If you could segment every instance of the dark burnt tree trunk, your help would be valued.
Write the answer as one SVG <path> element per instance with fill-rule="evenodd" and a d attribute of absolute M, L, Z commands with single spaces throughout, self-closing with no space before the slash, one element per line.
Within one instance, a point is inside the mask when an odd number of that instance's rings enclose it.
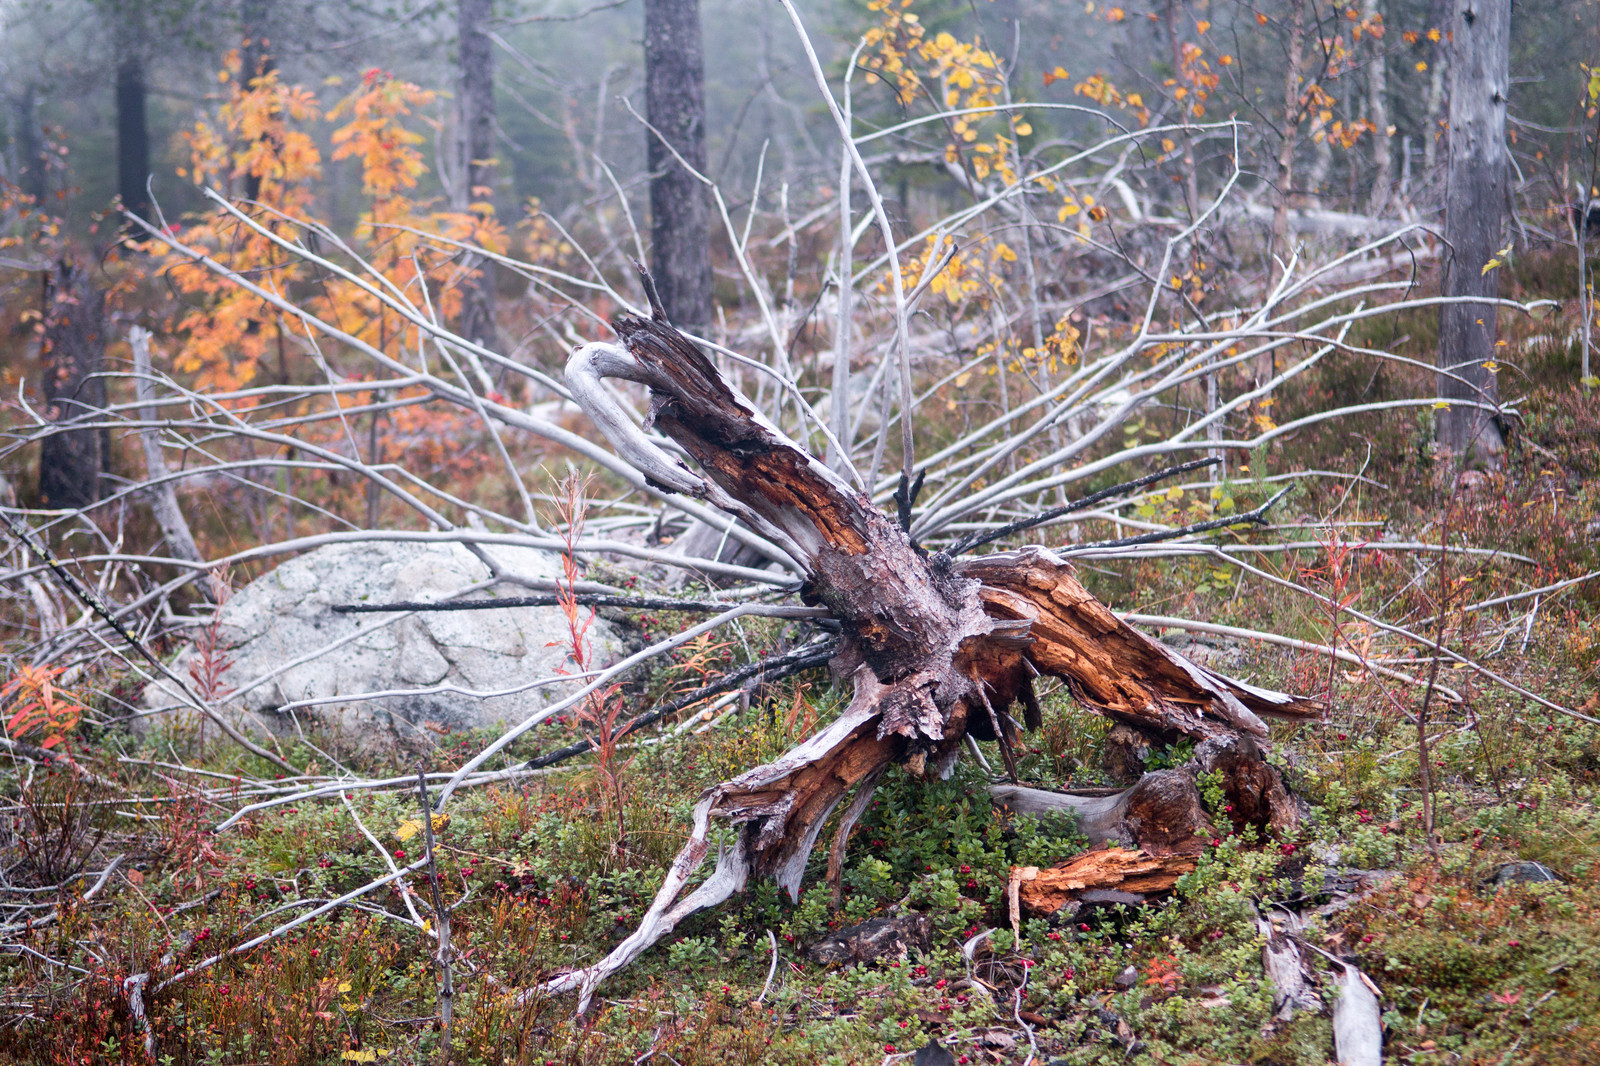
<path fill-rule="evenodd" d="M 653 132 L 647 131 L 647 162 L 650 174 L 652 269 L 668 319 L 689 332 L 700 332 L 712 322 L 712 274 L 710 262 L 708 190 L 683 164 L 705 174 L 705 129 L 704 72 L 698 0 L 645 0 L 645 51 L 647 116 Z"/>
<path fill-rule="evenodd" d="M 1042 548 L 963 559 L 918 550 L 899 525 L 817 459 L 755 417 L 702 353 L 666 322 L 658 300 L 651 320 L 623 316 L 614 323 L 622 344 L 586 344 L 568 361 L 567 376 L 574 398 L 618 450 L 653 483 L 715 503 L 784 549 L 807 572 L 802 597 L 827 607 L 842 628 L 842 646 L 831 667 L 854 690 L 851 702 L 832 725 L 777 760 L 710 789 L 696 808 L 694 830 L 639 929 L 601 963 L 550 982 L 550 991 L 578 989 L 585 1006 L 597 983 L 669 932 L 688 913 L 721 902 L 755 876 L 771 876 L 793 897 L 827 815 L 854 789 L 856 797 L 840 819 L 829 865 L 835 876 L 849 834 L 884 769 L 897 762 L 917 777 L 948 774 L 966 737 L 997 738 L 1009 767 L 1018 740 L 1010 709 L 1017 704 L 1028 729 L 1041 724 L 1031 682 L 1042 674 L 1065 680 L 1078 701 L 1151 738 L 1195 741 L 1195 758 L 1184 767 L 1147 776 L 1122 796 L 1088 801 L 1062 796 L 1054 805 L 1078 810 L 1092 840 L 1118 843 L 1150 860 L 1144 871 L 1183 872 L 1213 834 L 1195 787 L 1198 773 L 1220 773 L 1235 823 L 1269 833 L 1292 830 L 1300 816 L 1298 805 L 1264 756 L 1268 736 L 1261 714 L 1303 718 L 1319 710 L 1307 702 L 1230 680 L 1195 664 L 1120 621 L 1076 581 L 1071 564 Z M 699 464 L 696 473 L 642 436 L 600 380 L 606 376 L 631 380 L 650 389 L 652 423 Z M 704 856 L 712 817 L 744 827 L 702 886 L 677 899 Z M 995 802 L 1021 803 L 1015 793 Z"/>
<path fill-rule="evenodd" d="M 1446 194 L 1444 296 L 1497 298 L 1499 269 L 1485 269 L 1503 243 L 1508 195 L 1509 160 L 1506 131 L 1509 78 L 1510 0 L 1455 0 L 1449 27 L 1451 43 L 1448 186 Z M 1440 397 L 1463 402 L 1438 411 L 1438 443 L 1465 461 L 1490 468 L 1497 467 L 1504 442 L 1495 409 L 1499 399 L 1495 375 L 1487 366 L 1495 359 L 1496 307 L 1488 303 L 1455 303 L 1441 307 L 1439 343 Z"/>
<path fill-rule="evenodd" d="M 467 211 L 491 200 L 495 149 L 494 55 L 488 31 L 492 13 L 492 0 L 458 0 L 459 60 L 460 64 L 457 173 L 456 210 Z M 476 276 L 466 281 L 460 333 L 470 340 L 489 346 L 495 339 L 493 265 L 479 259 Z"/>
<path fill-rule="evenodd" d="M 119 56 L 116 68 L 116 96 L 119 194 L 125 209 L 141 217 L 148 215 L 147 179 L 150 173 L 149 139 L 146 116 L 146 91 L 143 58 L 135 49 Z"/>
<path fill-rule="evenodd" d="M 253 80 L 275 70 L 275 62 L 272 56 L 268 16 L 270 8 L 267 0 L 241 0 L 239 14 L 243 45 L 241 52 L 241 90 L 248 90 Z M 260 198 L 260 176 L 250 173 L 245 176 L 244 197 L 253 200 Z"/>
<path fill-rule="evenodd" d="M 104 377 L 103 294 L 93 285 L 89 269 L 65 259 L 49 277 L 47 284 L 44 333 L 41 344 L 42 382 L 47 417 L 60 428 L 43 439 L 40 458 L 39 491 L 44 507 L 57 509 L 82 508 L 98 500 L 109 451 L 108 431 L 100 428 L 69 428 L 75 423 L 91 423 L 101 418 L 106 399 Z"/>
<path fill-rule="evenodd" d="M 147 36 L 145 0 L 130 0 L 113 6 L 113 16 L 116 35 L 115 93 L 118 161 L 118 190 L 124 209 L 145 218 L 149 209 L 147 183 L 150 173 L 150 149 L 147 122 L 147 99 L 145 69 Z"/>

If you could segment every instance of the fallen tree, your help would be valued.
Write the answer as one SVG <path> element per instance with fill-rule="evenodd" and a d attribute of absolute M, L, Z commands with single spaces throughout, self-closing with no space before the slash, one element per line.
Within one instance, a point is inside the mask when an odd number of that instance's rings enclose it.
<path fill-rule="evenodd" d="M 922 549 L 906 530 L 915 490 L 902 479 L 897 522 L 782 432 L 733 391 L 704 353 L 668 323 L 646 274 L 653 316 L 620 315 L 613 323 L 620 343 L 596 342 L 579 347 L 566 366 L 571 394 L 621 455 L 654 485 L 713 503 L 786 552 L 805 576 L 800 591 L 806 603 L 826 606 L 843 631 L 832 672 L 853 689 L 850 703 L 832 724 L 776 760 L 709 789 L 695 809 L 693 829 L 637 930 L 597 965 L 560 975 L 545 990 L 578 991 L 581 1012 L 599 983 L 667 935 L 686 915 L 724 901 L 755 876 L 769 876 L 796 899 L 805 867 L 829 814 L 854 790 L 836 831 L 830 872 L 836 876 L 846 841 L 885 768 L 900 763 L 914 776 L 948 775 L 967 737 L 997 741 L 1014 784 L 1018 727 L 1009 709 L 1020 704 L 1027 729 L 1041 724 L 1033 680 L 1044 675 L 1064 680 L 1077 701 L 1156 740 L 1197 742 L 1193 766 L 1151 774 L 1120 795 L 1086 803 L 1071 796 L 1030 802 L 1078 810 L 1091 837 L 1190 863 L 1211 832 L 1194 782 L 1197 771 L 1217 772 L 1237 823 L 1268 832 L 1292 830 L 1300 817 L 1295 800 L 1265 757 L 1268 730 L 1261 716 L 1305 718 L 1318 713 L 1312 702 L 1248 685 L 1199 666 L 1124 623 L 1078 583 L 1068 562 L 1042 547 L 964 559 Z M 698 473 L 640 432 L 602 382 L 606 377 L 632 381 L 650 390 L 650 422 L 698 464 Z M 707 855 L 713 819 L 741 827 L 709 877 L 687 896 L 682 892 Z"/>

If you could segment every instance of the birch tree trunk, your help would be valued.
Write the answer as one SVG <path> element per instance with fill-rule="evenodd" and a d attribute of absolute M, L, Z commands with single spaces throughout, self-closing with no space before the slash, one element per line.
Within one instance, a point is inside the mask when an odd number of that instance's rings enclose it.
<path fill-rule="evenodd" d="M 1509 78 L 1510 0 L 1455 0 L 1450 27 L 1452 41 L 1448 183 L 1446 194 L 1444 296 L 1498 298 L 1499 270 L 1490 265 L 1503 241 L 1508 193 L 1509 160 L 1506 131 Z M 1495 374 L 1488 366 L 1495 358 L 1496 310 L 1493 304 L 1459 303 L 1441 307 L 1439 345 L 1440 397 L 1469 402 L 1439 410 L 1437 441 L 1465 462 L 1496 469 L 1504 443 L 1494 407 L 1499 403 Z"/>

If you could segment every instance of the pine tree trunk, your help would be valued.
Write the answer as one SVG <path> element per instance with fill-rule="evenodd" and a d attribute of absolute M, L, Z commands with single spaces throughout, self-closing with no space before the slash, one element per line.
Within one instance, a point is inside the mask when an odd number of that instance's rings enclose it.
<path fill-rule="evenodd" d="M 494 54 L 487 30 L 492 14 L 492 0 L 458 0 L 460 64 L 458 151 L 456 172 L 455 209 L 469 212 L 473 205 L 491 200 L 495 150 Z M 493 265 L 480 259 L 475 264 L 479 274 L 465 283 L 461 335 L 482 345 L 495 342 Z"/>
<path fill-rule="evenodd" d="M 645 0 L 645 45 L 647 116 L 654 132 L 647 132 L 647 162 L 650 174 L 652 268 L 667 317 L 676 325 L 691 332 L 701 332 L 712 322 L 712 275 L 709 250 L 707 189 L 683 164 L 705 174 L 705 114 L 701 33 L 698 0 Z"/>
<path fill-rule="evenodd" d="M 52 273 L 47 289 L 45 327 L 41 345 L 42 385 L 49 420 L 61 426 L 94 421 L 102 414 L 106 399 L 104 377 L 103 294 L 94 287 L 88 270 L 67 259 Z M 40 458 L 39 490 L 43 506 L 54 509 L 83 508 L 100 499 L 100 476 L 106 468 L 109 449 L 108 430 L 92 428 L 60 429 L 43 439 Z"/>
<path fill-rule="evenodd" d="M 1508 191 L 1509 165 L 1506 126 L 1509 79 L 1510 0 L 1456 0 L 1449 28 L 1452 40 L 1448 183 L 1445 205 L 1445 265 L 1444 296 L 1497 298 L 1499 270 L 1488 265 L 1502 244 Z M 1470 402 L 1438 411 L 1438 443 L 1465 461 L 1488 468 L 1497 467 L 1504 443 L 1495 411 L 1499 399 L 1495 375 L 1486 365 L 1495 360 L 1496 310 L 1493 304 L 1457 303 L 1441 308 L 1439 345 L 1440 397 Z"/>

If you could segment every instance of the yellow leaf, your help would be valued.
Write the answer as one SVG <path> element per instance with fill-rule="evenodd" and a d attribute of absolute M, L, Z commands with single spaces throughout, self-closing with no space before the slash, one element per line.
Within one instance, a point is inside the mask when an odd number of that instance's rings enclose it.
<path fill-rule="evenodd" d="M 355 1062 L 373 1062 L 382 1057 L 388 1057 L 391 1053 L 390 1049 L 372 1048 L 364 1048 L 357 1050 L 345 1050 L 341 1056 L 341 1060 Z"/>
<path fill-rule="evenodd" d="M 1197 22 L 1196 27 L 1198 33 L 1203 35 L 1209 30 L 1211 23 L 1206 20 L 1201 20 Z"/>
<path fill-rule="evenodd" d="M 1434 402 L 1433 407 L 1436 409 L 1442 409 L 1447 408 L 1450 406 L 1449 402 L 1442 400 Z"/>
<path fill-rule="evenodd" d="M 1483 364 L 1484 368 L 1488 370 L 1492 373 L 1497 373 L 1499 369 L 1498 365 L 1495 361 L 1491 360 Z"/>
<path fill-rule="evenodd" d="M 1181 499 L 1183 495 L 1183 490 L 1178 487 L 1172 487 L 1166 493 L 1166 499 L 1169 501 L 1176 501 Z"/>
<path fill-rule="evenodd" d="M 1438 42 L 1441 38 L 1441 32 L 1436 28 L 1430 28 L 1426 35 L 1429 40 L 1433 42 Z"/>
<path fill-rule="evenodd" d="M 395 829 L 395 836 L 403 842 L 410 839 L 421 831 L 422 823 L 420 819 L 406 819 Z M 433 831 L 438 832 L 448 825 L 450 818 L 448 814 L 435 813 L 431 816 Z"/>
<path fill-rule="evenodd" d="M 1169 138 L 1163 138 L 1161 145 L 1163 151 L 1168 153 L 1173 152 L 1176 146 L 1174 141 Z"/>
<path fill-rule="evenodd" d="M 1418 61 L 1415 65 L 1415 69 L 1419 72 L 1425 72 L 1428 68 L 1428 64 L 1424 61 Z"/>
<path fill-rule="evenodd" d="M 972 371 L 966 371 L 961 373 L 954 379 L 954 383 L 957 388 L 964 388 L 970 382 L 972 375 Z"/>
<path fill-rule="evenodd" d="M 342 982 L 337 985 L 337 991 L 341 993 L 346 993 L 350 992 L 352 987 L 350 982 Z"/>
<path fill-rule="evenodd" d="M 1503 262 L 1497 258 L 1490 258 L 1484 265 L 1481 271 L 1481 275 L 1485 275 L 1491 271 L 1503 265 Z"/>
<path fill-rule="evenodd" d="M 1033 131 L 1030 123 L 1024 121 L 1018 122 L 1014 128 L 1015 132 L 1018 136 L 1029 136 Z"/>

